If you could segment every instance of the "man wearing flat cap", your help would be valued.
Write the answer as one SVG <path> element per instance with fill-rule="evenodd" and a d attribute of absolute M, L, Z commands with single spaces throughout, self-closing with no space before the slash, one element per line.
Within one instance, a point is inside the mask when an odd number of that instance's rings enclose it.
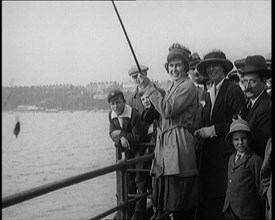
<path fill-rule="evenodd" d="M 232 61 L 228 60 L 223 52 L 219 50 L 213 50 L 204 56 L 204 59 L 197 65 L 197 69 L 201 75 L 209 77 L 214 83 L 213 85 L 209 90 L 209 95 L 205 102 L 199 119 L 201 127 L 194 132 L 194 136 L 203 142 L 199 168 L 200 192 L 200 202 L 197 214 L 197 219 L 223 219 L 222 211 L 227 185 L 227 169 L 229 156 L 234 152 L 234 148 L 226 143 L 224 139 L 229 130 L 230 125 L 232 121 L 233 116 L 238 113 L 245 104 L 245 97 L 240 87 L 229 80 L 226 76 L 233 68 Z"/>
<path fill-rule="evenodd" d="M 136 89 L 133 94 L 132 93 L 127 101 L 127 104 L 133 108 L 135 108 L 142 116 L 145 109 L 141 99 L 142 95 L 142 94 L 139 87 L 140 83 L 140 79 L 139 74 L 141 74 L 147 76 L 147 72 L 149 68 L 149 67 L 146 66 L 141 64 L 140 67 L 141 72 L 140 72 L 138 67 L 137 66 L 133 66 L 128 72 L 128 73 L 132 80 L 136 85 Z M 137 172 L 136 180 L 137 188 L 137 193 L 139 194 L 146 193 L 147 189 L 151 189 L 151 184 L 150 177 L 149 173 L 143 172 Z M 132 219 L 142 219 L 146 208 L 146 199 L 142 199 L 138 201 L 137 200 L 135 207 L 135 211 L 133 216 Z M 150 169 L 150 163 L 140 163 L 136 166 L 141 169 Z M 146 122 L 142 120 L 142 125 L 146 131 L 148 130 L 148 126 Z M 144 148 L 143 150 L 139 152 L 140 157 L 146 153 L 146 149 Z M 165 92 L 163 89 L 157 88 L 164 96 Z M 145 135 L 144 138 L 145 140 Z"/>
<path fill-rule="evenodd" d="M 137 66 L 133 66 L 128 72 L 128 73 L 132 80 L 136 85 L 136 88 L 133 94 L 131 94 L 131 95 L 127 101 L 127 104 L 137 109 L 140 114 L 141 115 L 144 110 L 144 107 L 141 101 L 141 97 L 139 93 L 139 89 L 140 90 L 138 86 L 139 84 L 139 79 L 138 75 L 140 74 L 139 70 Z M 147 76 L 147 72 L 149 68 L 150 67 L 148 67 L 144 65 L 140 65 L 141 73 Z"/>
<path fill-rule="evenodd" d="M 256 138 L 256 141 L 253 150 L 263 158 L 267 141 L 271 136 L 271 124 L 272 120 L 271 115 L 271 99 L 269 95 L 266 90 L 266 79 L 270 78 L 271 71 L 267 68 L 266 61 L 264 57 L 260 55 L 254 55 L 252 56 L 247 56 L 245 60 L 244 71 L 244 78 L 245 92 L 248 99 L 247 107 L 246 111 L 243 111 L 240 113 L 242 117 L 248 121 L 252 132 Z"/>

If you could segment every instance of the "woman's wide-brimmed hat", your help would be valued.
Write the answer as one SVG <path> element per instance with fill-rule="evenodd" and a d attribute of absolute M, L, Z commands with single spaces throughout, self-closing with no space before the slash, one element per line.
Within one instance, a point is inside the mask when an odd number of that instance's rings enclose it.
<path fill-rule="evenodd" d="M 196 68 L 196 66 L 201 60 L 201 59 L 198 53 L 196 52 L 192 53 L 190 56 L 190 60 L 189 65 L 190 69 L 195 68 Z"/>
<path fill-rule="evenodd" d="M 256 139 L 255 138 L 250 129 L 248 122 L 244 120 L 240 117 L 238 119 L 234 119 L 230 126 L 229 132 L 228 133 L 225 138 L 225 141 L 229 144 L 231 145 L 232 143 L 232 139 L 231 137 L 234 132 L 239 131 L 244 131 L 248 133 L 251 137 L 252 139 Z"/>
<path fill-rule="evenodd" d="M 243 75 L 248 74 L 255 73 L 260 74 L 266 78 L 269 78 L 271 74 L 271 70 L 267 68 L 267 66 L 266 61 L 264 57 L 260 55 L 255 55 L 251 56 L 247 56 L 245 60 L 244 67 Z"/>
<path fill-rule="evenodd" d="M 200 74 L 204 76 L 208 76 L 206 72 L 206 65 L 212 62 L 218 62 L 223 66 L 224 70 L 224 74 L 227 75 L 227 73 L 231 71 L 233 67 L 233 65 L 231 61 L 227 59 L 225 55 L 222 51 L 218 50 L 214 50 L 205 55 L 203 60 L 197 65 L 197 69 Z"/>

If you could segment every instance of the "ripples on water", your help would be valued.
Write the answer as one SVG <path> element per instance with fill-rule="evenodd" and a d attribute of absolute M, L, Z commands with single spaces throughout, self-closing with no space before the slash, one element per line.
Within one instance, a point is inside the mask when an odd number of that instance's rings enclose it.
<path fill-rule="evenodd" d="M 39 113 L 2 113 L 2 197 L 3 197 L 42 185 L 107 166 L 115 163 L 115 151 L 114 146 L 108 135 L 108 131 L 109 125 L 107 112 L 86 112 L 79 112 Z M 45 195 L 2 210 L 2 219 L 51 219 L 55 220 L 62 219 L 88 219 L 116 205 L 116 188 L 115 173 L 114 172 L 105 176 L 86 181 Z M 21 130 L 17 139 L 13 134 L 13 129 L 16 122 L 15 119 L 18 114 L 21 125 Z"/>

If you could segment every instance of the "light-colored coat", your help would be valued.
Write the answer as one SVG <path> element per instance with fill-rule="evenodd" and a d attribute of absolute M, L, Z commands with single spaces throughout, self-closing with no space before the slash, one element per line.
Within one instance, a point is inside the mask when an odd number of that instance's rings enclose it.
<path fill-rule="evenodd" d="M 160 117 L 158 121 L 156 146 L 155 151 L 155 157 L 152 166 L 151 172 L 157 176 L 162 175 L 179 175 L 184 177 L 197 175 L 196 154 L 195 156 L 194 142 L 192 134 L 193 132 L 193 123 L 194 111 L 197 107 L 195 86 L 189 78 L 188 79 L 184 79 L 172 84 L 170 88 L 166 93 L 164 97 L 161 94 L 154 86 L 150 85 L 145 89 L 145 93 L 146 93 L 158 112 L 160 113 Z"/>

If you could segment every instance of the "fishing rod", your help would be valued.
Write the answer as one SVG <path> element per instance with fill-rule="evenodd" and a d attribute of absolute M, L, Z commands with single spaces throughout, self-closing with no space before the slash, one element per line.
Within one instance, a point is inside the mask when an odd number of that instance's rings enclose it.
<path fill-rule="evenodd" d="M 141 75 L 142 73 L 142 72 L 139 64 L 135 54 L 131 43 L 126 31 L 120 16 L 118 11 L 114 2 L 114 0 L 111 0 L 113 5 L 118 18 L 122 27 L 124 33 L 129 45 L 133 56 L 138 69 L 140 73 Z"/>

